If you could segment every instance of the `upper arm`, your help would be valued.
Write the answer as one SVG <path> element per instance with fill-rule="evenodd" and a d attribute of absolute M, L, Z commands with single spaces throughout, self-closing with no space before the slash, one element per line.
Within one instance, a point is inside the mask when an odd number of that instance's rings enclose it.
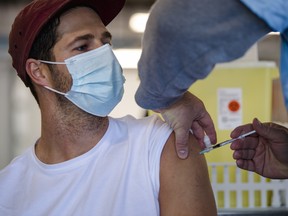
<path fill-rule="evenodd" d="M 191 150 L 189 157 L 185 160 L 179 159 L 175 151 L 174 138 L 173 132 L 166 143 L 161 156 L 160 171 L 160 186 L 159 199 L 161 216 L 172 215 L 170 216 L 191 215 L 204 216 L 217 215 L 215 202 L 208 174 L 208 171 L 206 161 L 203 155 L 199 155 L 200 148 L 193 136 L 190 136 L 189 143 Z"/>

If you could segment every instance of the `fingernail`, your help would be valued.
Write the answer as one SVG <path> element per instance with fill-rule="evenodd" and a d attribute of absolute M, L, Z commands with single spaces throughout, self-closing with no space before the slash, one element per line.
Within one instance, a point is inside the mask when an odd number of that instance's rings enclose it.
<path fill-rule="evenodd" d="M 178 150 L 178 157 L 182 159 L 186 159 L 188 155 L 188 151 L 184 149 L 180 149 L 182 150 Z"/>

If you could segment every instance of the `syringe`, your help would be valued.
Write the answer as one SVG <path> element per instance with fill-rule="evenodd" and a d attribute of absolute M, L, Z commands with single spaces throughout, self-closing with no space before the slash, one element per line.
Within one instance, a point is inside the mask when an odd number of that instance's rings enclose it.
<path fill-rule="evenodd" d="M 199 152 L 199 154 L 202 154 L 207 153 L 214 149 L 221 147 L 230 143 L 231 143 L 236 140 L 241 139 L 252 134 L 256 133 L 256 131 L 254 130 L 252 131 L 251 131 L 247 133 L 243 134 L 236 138 L 225 141 L 214 145 L 209 146 L 211 147 L 206 147 L 206 148 Z"/>

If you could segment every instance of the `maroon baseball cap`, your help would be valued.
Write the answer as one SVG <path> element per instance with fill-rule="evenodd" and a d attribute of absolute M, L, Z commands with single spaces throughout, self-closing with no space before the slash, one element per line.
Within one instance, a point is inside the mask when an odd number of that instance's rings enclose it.
<path fill-rule="evenodd" d="M 117 15 L 121 10 L 125 4 L 125 0 L 35 0 L 29 4 L 22 10 L 20 12 L 15 19 L 9 37 L 9 52 L 12 58 L 12 62 L 13 66 L 16 70 L 18 75 L 22 80 L 28 87 L 28 76 L 26 72 L 26 60 L 27 60 L 33 43 L 35 39 L 45 24 L 57 13 L 67 8 L 73 7 L 79 5 L 83 5 L 88 6 L 94 9 L 100 17 L 105 26 L 109 24 Z"/>

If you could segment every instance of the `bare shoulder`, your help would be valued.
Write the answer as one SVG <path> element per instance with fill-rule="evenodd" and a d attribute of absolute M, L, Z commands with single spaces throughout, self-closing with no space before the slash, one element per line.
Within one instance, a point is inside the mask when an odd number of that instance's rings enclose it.
<path fill-rule="evenodd" d="M 159 197 L 161 216 L 172 215 L 196 215 L 198 216 L 217 215 L 215 202 L 209 178 L 207 166 L 205 158 L 203 155 L 199 155 L 200 147 L 194 137 L 190 135 L 189 142 L 191 151 L 188 158 L 184 160 L 179 159 L 176 153 L 174 142 L 175 138 L 173 132 L 166 143 L 161 156 L 160 175 L 160 192 Z"/>

